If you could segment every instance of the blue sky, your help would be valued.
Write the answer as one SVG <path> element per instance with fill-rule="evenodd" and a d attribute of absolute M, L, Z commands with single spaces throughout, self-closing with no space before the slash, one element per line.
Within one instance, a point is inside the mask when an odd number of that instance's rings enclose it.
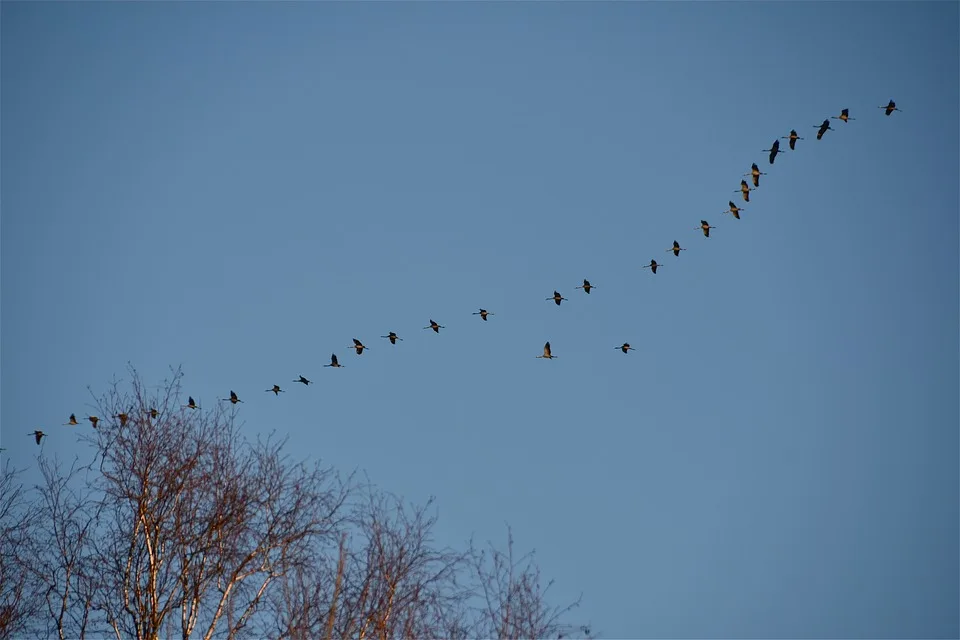
<path fill-rule="evenodd" d="M 534 547 L 557 603 L 584 593 L 581 618 L 608 637 L 958 637 L 958 619 L 958 154 L 958 3 L 625 3 L 2 3 L 2 443 L 14 463 L 35 468 L 32 429 L 49 431 L 42 454 L 70 456 L 78 449 L 65 417 L 90 411 L 89 384 L 98 393 L 131 362 L 149 382 L 183 364 L 186 391 L 206 405 L 237 390 L 245 431 L 288 433 L 290 451 L 368 473 L 377 485 L 416 501 L 439 498 L 439 542 L 458 545 L 470 535 L 502 542 L 509 521 L 521 551 Z M 753 161 L 766 173 L 739 221 L 721 214 Z M 806 138 L 769 165 L 762 150 L 793 127 Z M 814 126 L 846 107 L 855 119 L 816 141 Z M 886 118 L 878 107 L 893 98 L 903 111 Z M 355 336 L 371 347 L 360 357 L 347 348 Z M 556 289 L 569 299 L 559 308 L 544 299 Z M 696 228 L 702 217 L 716 227 L 707 240 Z M 549 339 L 557 360 L 535 359 Z M 289 382 L 301 373 L 317 382 L 306 389 Z M 598 287 L 588 296 L 575 288 L 585 277 Z M 652 258 L 666 265 L 655 275 L 641 268 Z M 289 391 L 278 398 L 262 391 L 276 382 Z M 422 329 L 431 318 L 446 326 L 438 335 Z M 677 258 L 665 251 L 675 239 L 687 249 Z M 380 337 L 390 330 L 405 338 L 394 347 Z M 481 306 L 495 313 L 486 323 L 471 314 Z M 334 351 L 346 368 L 322 368 Z M 637 349 L 626 356 L 613 348 L 626 340 Z"/>

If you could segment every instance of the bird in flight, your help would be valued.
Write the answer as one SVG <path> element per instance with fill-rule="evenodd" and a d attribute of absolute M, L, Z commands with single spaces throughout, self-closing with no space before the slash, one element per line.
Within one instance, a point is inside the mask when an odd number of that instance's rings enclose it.
<path fill-rule="evenodd" d="M 395 333 L 391 331 L 388 335 L 380 337 L 388 339 L 391 343 L 392 344 L 396 344 L 397 339 L 402 341 L 403 339 L 401 338 Z"/>
<path fill-rule="evenodd" d="M 561 306 L 561 301 L 567 300 L 566 298 L 562 297 L 560 293 L 555 290 L 553 296 L 545 299 L 548 300 L 553 300 L 557 306 Z"/>
<path fill-rule="evenodd" d="M 339 363 L 336 354 L 331 354 L 331 363 L 329 364 L 324 365 L 324 367 L 329 367 L 340 368 L 344 366 L 340 364 Z"/>
<path fill-rule="evenodd" d="M 826 131 L 833 129 L 830 126 L 829 119 L 825 119 L 821 125 L 814 125 L 814 128 L 819 128 L 816 138 L 817 140 L 821 140 Z"/>
<path fill-rule="evenodd" d="M 716 228 L 709 225 L 708 221 L 702 220 L 700 226 L 694 229 L 701 229 L 705 237 L 709 238 L 709 230 L 712 228 Z"/>
<path fill-rule="evenodd" d="M 274 392 L 276 397 L 281 392 L 285 392 L 285 391 L 281 389 L 279 385 L 275 384 L 274 384 L 272 388 L 270 389 L 265 390 L 265 392 Z"/>
<path fill-rule="evenodd" d="M 299 375 L 299 379 L 295 380 L 292 381 L 294 382 L 298 382 L 303 384 L 306 386 L 312 383 L 311 382 L 311 381 L 301 375 Z"/>
<path fill-rule="evenodd" d="M 768 159 L 770 164 L 773 165 L 777 154 L 781 152 L 779 148 L 779 139 L 776 139 L 773 143 L 770 149 L 764 150 L 762 151 L 768 151 L 769 155 Z M 759 179 L 756 177 L 755 182 Z"/>
<path fill-rule="evenodd" d="M 843 108 L 840 116 L 833 116 L 832 119 L 839 119 L 845 122 L 845 123 L 852 120 L 856 119 L 849 117 L 849 108 Z"/>
<path fill-rule="evenodd" d="M 482 320 L 487 321 L 487 316 L 490 315 L 495 315 L 495 314 L 486 310 L 481 308 L 478 312 L 475 312 L 471 315 L 478 315 L 480 316 Z"/>
<path fill-rule="evenodd" d="M 446 327 L 442 325 L 440 325 L 431 319 L 430 320 L 430 324 L 422 329 L 432 329 L 435 333 L 439 333 L 439 329 L 444 328 Z"/>
<path fill-rule="evenodd" d="M 536 356 L 536 358 L 540 358 L 551 359 L 558 357 L 557 356 L 552 355 L 550 342 L 549 341 L 545 343 L 543 351 L 543 355 Z"/>
<path fill-rule="evenodd" d="M 764 172 L 760 172 L 757 163 L 752 163 L 751 169 L 751 173 L 744 174 L 744 176 L 752 176 L 753 187 L 759 187 L 759 175 L 768 175 Z"/>
<path fill-rule="evenodd" d="M 221 401 L 227 401 L 234 405 L 240 402 L 242 403 L 243 401 L 239 399 L 236 393 L 232 389 L 230 392 L 230 397 L 228 398 L 221 399 Z"/>
<path fill-rule="evenodd" d="M 782 137 L 781 139 L 787 139 L 790 150 L 795 150 L 795 145 L 797 140 L 803 140 L 804 138 L 798 136 L 796 129 L 792 129 L 789 136 Z"/>
<path fill-rule="evenodd" d="M 362 355 L 364 349 L 369 348 L 364 345 L 358 339 L 354 338 L 353 341 L 354 345 L 353 347 L 356 351 L 357 355 Z"/>
<path fill-rule="evenodd" d="M 583 289 L 585 293 L 589 294 L 591 289 L 595 287 L 586 279 L 583 280 L 583 285 L 575 287 L 575 289 Z"/>
<path fill-rule="evenodd" d="M 729 209 L 721 213 L 731 213 L 736 219 L 740 220 L 740 216 L 739 212 L 744 208 L 737 207 L 733 201 L 728 201 Z"/>
<path fill-rule="evenodd" d="M 885 116 L 889 116 L 895 111 L 901 111 L 896 105 L 895 101 L 891 99 L 888 104 L 889 105 L 877 107 L 885 110 Z"/>

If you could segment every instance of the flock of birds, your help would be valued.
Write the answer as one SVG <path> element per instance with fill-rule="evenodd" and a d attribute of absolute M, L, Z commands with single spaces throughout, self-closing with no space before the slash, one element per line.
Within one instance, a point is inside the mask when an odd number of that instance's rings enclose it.
<path fill-rule="evenodd" d="M 760 177 L 766 172 L 761 172 L 757 164 L 753 162 L 750 172 L 742 175 L 751 178 L 753 189 L 746 180 L 741 179 L 740 188 L 733 192 L 740 193 L 744 202 L 750 202 L 750 192 L 759 187 Z M 762 151 L 769 152 L 768 161 L 772 166 L 778 154 L 785 152 L 780 149 L 780 139 L 787 140 L 790 151 L 795 151 L 797 140 L 804 140 L 794 128 L 788 135 L 774 140 L 770 148 Z M 856 119 L 849 116 L 849 108 L 842 108 L 840 115 L 824 119 L 822 123 L 812 127 L 818 129 L 816 139 L 821 140 L 827 131 L 835 130 L 830 125 L 830 119 L 836 119 L 846 123 Z M 736 219 L 740 220 L 740 212 L 745 209 L 737 206 L 731 199 L 728 203 L 728 209 L 722 212 L 731 214 Z M 543 353 L 535 358 L 552 359 L 559 357 L 552 354 L 551 344 L 548 340 L 543 347 Z M 699 226 L 693 229 L 702 231 L 705 237 L 710 238 L 710 229 L 715 228 L 705 220 L 701 220 Z M 886 116 L 890 116 L 894 111 L 901 111 L 892 98 L 887 105 L 878 107 L 884 110 Z M 352 347 L 358 355 L 362 355 L 367 346 L 354 337 Z M 243 402 L 232 389 L 228 397 L 220 400 L 235 405 Z M 678 258 L 681 251 L 686 250 L 674 239 L 672 247 L 666 250 Z M 130 417 L 129 413 L 119 413 L 111 417 L 118 420 L 121 427 L 125 426 Z M 552 296 L 545 298 L 554 302 L 558 306 L 567 299 L 555 290 Z M 482 308 L 472 314 L 479 315 L 481 320 L 487 321 L 494 313 Z M 422 329 L 438 332 L 445 327 L 430 319 L 429 324 Z M 34 437 L 39 446 L 47 433 L 38 429 L 28 434 Z M 389 340 L 394 345 L 403 339 L 392 331 L 381 337 Z M 642 268 L 649 268 L 654 275 L 662 265 L 652 258 L 650 263 Z M 181 408 L 196 410 L 200 408 L 192 396 L 188 396 L 188 403 Z M 587 294 L 595 287 L 585 278 L 581 286 L 576 286 Z M 343 367 L 334 353 L 326 367 L 339 368 Z M 285 390 L 275 383 L 271 388 L 263 391 L 274 393 L 276 397 Z M 626 354 L 634 348 L 627 342 L 614 348 Z M 291 382 L 306 385 L 313 384 L 310 380 L 300 374 L 298 378 Z M 73 426 L 80 424 L 75 414 L 70 414 L 68 422 L 64 425 Z M 86 418 L 96 429 L 101 418 L 91 415 Z M 151 408 L 144 413 L 155 419 L 159 416 L 159 410 Z"/>

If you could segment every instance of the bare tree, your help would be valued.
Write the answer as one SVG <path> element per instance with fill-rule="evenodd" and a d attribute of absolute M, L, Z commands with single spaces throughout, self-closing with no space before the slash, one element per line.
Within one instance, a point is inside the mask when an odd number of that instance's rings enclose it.
<path fill-rule="evenodd" d="M 94 598 L 99 586 L 99 559 L 94 546 L 98 515 L 100 511 L 98 501 L 82 492 L 82 473 L 89 469 L 75 464 L 65 473 L 59 460 L 38 459 L 43 482 L 39 490 L 40 501 L 36 506 L 43 525 L 37 529 L 37 541 L 32 553 L 33 561 L 30 567 L 35 579 L 35 584 L 42 590 L 48 622 L 47 636 L 55 634 L 61 639 L 85 636 L 94 608 Z"/>
<path fill-rule="evenodd" d="M 212 638 L 374 638 L 559 637 L 566 629 L 558 619 L 571 608 L 553 610 L 545 604 L 534 569 L 512 565 L 512 538 L 507 555 L 438 548 L 431 536 L 437 515 L 431 513 L 432 501 L 419 507 L 323 467 L 291 461 L 283 453 L 284 442 L 272 438 L 245 440 L 235 426 L 233 408 L 193 408 L 182 405 L 180 371 L 151 395 L 133 369 L 128 384 L 115 383 L 98 401 L 99 427 L 79 436 L 89 447 L 91 461 L 65 469 L 58 461 L 41 460 L 42 480 L 33 509 L 32 564 L 23 592 L 41 594 L 39 608 L 22 599 L 31 630 L 62 638 L 106 637 L 158 640 L 162 637 Z"/>
<path fill-rule="evenodd" d="M 159 395 L 150 396 L 133 370 L 132 393 L 123 393 L 118 384 L 98 402 L 102 418 L 98 430 L 83 437 L 93 448 L 96 459 L 80 482 L 89 500 L 67 493 L 69 482 L 80 479 L 77 468 L 62 477 L 54 467 L 44 467 L 46 483 L 41 489 L 48 525 L 43 536 L 43 568 L 47 578 L 48 611 L 62 637 L 81 637 L 88 632 L 109 632 L 116 637 L 154 640 L 175 628 L 180 637 L 237 637 L 264 603 L 264 596 L 276 579 L 311 560 L 315 546 L 326 536 L 337 536 L 341 509 L 350 489 L 333 471 L 291 463 L 282 456 L 283 442 L 266 441 L 247 442 L 240 437 L 231 417 L 218 407 L 210 411 L 181 408 L 179 370 Z M 83 561 L 90 554 L 97 562 Z"/>
<path fill-rule="evenodd" d="M 21 636 L 27 631 L 30 621 L 40 615 L 41 601 L 36 582 L 31 579 L 30 567 L 34 546 L 33 538 L 39 511 L 27 501 L 23 486 L 18 481 L 19 471 L 15 470 L 7 459 L 0 474 L 0 640 Z"/>
<path fill-rule="evenodd" d="M 470 553 L 470 564 L 476 576 L 483 603 L 471 632 L 471 637 L 495 638 L 502 640 L 517 638 L 537 638 L 592 637 L 589 625 L 573 626 L 562 622 L 562 618 L 580 604 L 581 597 L 567 607 L 555 607 L 547 604 L 546 594 L 554 583 L 552 579 L 542 588 L 539 568 L 533 563 L 533 551 L 515 560 L 513 552 L 514 543 L 512 532 L 508 526 L 507 552 L 500 551 L 490 543 L 487 549 L 479 550 L 471 544 Z"/>

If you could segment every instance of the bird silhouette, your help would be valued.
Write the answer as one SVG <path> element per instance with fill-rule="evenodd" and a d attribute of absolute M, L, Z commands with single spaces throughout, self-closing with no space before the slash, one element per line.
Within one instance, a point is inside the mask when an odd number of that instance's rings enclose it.
<path fill-rule="evenodd" d="M 545 343 L 543 351 L 543 355 L 536 356 L 536 358 L 540 358 L 551 359 L 558 357 L 557 356 L 552 355 L 550 342 L 549 341 Z"/>
<path fill-rule="evenodd" d="M 901 111 L 896 105 L 895 101 L 891 99 L 888 104 L 889 105 L 877 107 L 885 110 L 885 116 L 889 116 L 895 111 Z"/>
<path fill-rule="evenodd" d="M 856 119 L 849 117 L 849 108 L 845 108 L 841 110 L 841 116 L 833 116 L 832 119 L 838 119 L 843 121 L 846 123 L 852 120 Z"/>
<path fill-rule="evenodd" d="M 819 128 L 816 138 L 817 140 L 821 140 L 826 131 L 833 129 L 830 126 L 829 119 L 825 119 L 821 125 L 814 125 L 814 128 Z"/>
<path fill-rule="evenodd" d="M 668 252 L 673 252 L 675 256 L 679 257 L 681 251 L 686 249 L 680 247 L 679 243 L 674 239 L 672 248 L 665 250 Z"/>
<path fill-rule="evenodd" d="M 746 176 L 751 176 L 754 187 L 759 187 L 759 175 L 767 175 L 766 173 L 760 172 L 757 163 L 752 163 L 751 169 L 751 173 L 743 174 Z"/>
<path fill-rule="evenodd" d="M 242 403 L 243 401 L 239 399 L 236 393 L 231 389 L 229 398 L 220 399 L 223 401 L 227 401 L 234 405 L 238 403 Z"/>
<path fill-rule="evenodd" d="M 312 383 L 311 382 L 311 381 L 301 375 L 299 375 L 299 379 L 295 380 L 292 381 L 294 382 L 298 382 L 303 384 L 306 386 Z"/>
<path fill-rule="evenodd" d="M 34 435 L 37 445 L 40 445 L 43 437 L 47 435 L 43 431 L 39 430 L 35 430 L 27 435 Z"/>
<path fill-rule="evenodd" d="M 621 346 L 617 347 L 614 348 L 620 350 L 625 354 L 627 354 L 629 350 L 635 350 L 635 349 L 631 347 L 629 343 L 625 342 Z"/>
<path fill-rule="evenodd" d="M 548 300 L 553 300 L 557 306 L 561 306 L 561 301 L 567 300 L 566 298 L 562 297 L 560 293 L 555 290 L 553 296 L 545 299 Z"/>
<path fill-rule="evenodd" d="M 383 338 L 389 339 L 390 343 L 395 345 L 397 340 L 402 340 L 400 341 L 404 340 L 401 338 L 395 333 L 391 331 L 385 336 L 380 336 Z"/>
<path fill-rule="evenodd" d="M 487 321 L 487 316 L 490 315 L 495 315 L 495 314 L 486 310 L 481 308 L 478 312 L 475 312 L 471 315 L 478 315 L 480 316 L 482 320 Z"/>
<path fill-rule="evenodd" d="M 643 269 L 650 268 L 654 275 L 655 273 L 656 275 L 657 270 L 660 265 L 653 259 L 652 258 L 650 262 L 648 265 L 644 265 Z"/>
<path fill-rule="evenodd" d="M 699 227 L 695 228 L 696 229 L 702 230 L 705 237 L 709 238 L 709 230 L 716 227 L 710 226 L 708 222 L 702 219 Z"/>
<path fill-rule="evenodd" d="M 68 423 L 63 423 L 66 425 L 75 426 L 79 424 L 75 416 L 75 414 L 70 414 L 69 418 Z"/>
<path fill-rule="evenodd" d="M 583 285 L 575 287 L 575 289 L 583 289 L 585 293 L 589 294 L 591 289 L 595 287 L 586 279 L 583 280 Z"/>
<path fill-rule="evenodd" d="M 779 139 L 775 139 L 770 149 L 762 150 L 769 153 L 769 164 L 773 165 L 777 154 L 781 152 L 779 148 Z"/>
<path fill-rule="evenodd" d="M 339 363 L 336 354 L 331 354 L 331 363 L 329 364 L 324 365 L 324 367 L 329 367 L 340 368 L 344 366 L 340 364 Z"/>
<path fill-rule="evenodd" d="M 442 325 L 440 325 L 434 321 L 435 320 L 430 319 L 430 324 L 422 329 L 432 329 L 435 333 L 439 333 L 439 329 L 444 328 L 446 328 Z"/>
<path fill-rule="evenodd" d="M 265 390 L 265 392 L 274 392 L 276 397 L 281 392 L 286 392 L 280 388 L 279 385 L 274 384 L 272 388 L 270 389 Z"/>
<path fill-rule="evenodd" d="M 364 349 L 368 348 L 360 342 L 358 339 L 354 338 L 353 341 L 354 345 L 353 347 L 358 355 L 362 355 Z"/>
<path fill-rule="evenodd" d="M 795 150 L 796 141 L 805 139 L 798 136 L 796 129 L 792 129 L 789 136 L 782 137 L 781 139 L 787 139 L 790 150 Z"/>

